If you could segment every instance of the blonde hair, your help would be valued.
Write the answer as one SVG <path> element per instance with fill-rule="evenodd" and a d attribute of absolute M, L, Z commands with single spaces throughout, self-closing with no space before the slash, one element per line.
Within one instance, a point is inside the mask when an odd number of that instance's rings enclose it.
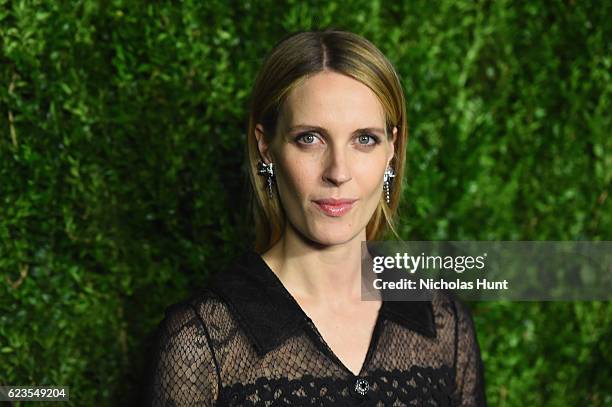
<path fill-rule="evenodd" d="M 267 194 L 265 178 L 257 174 L 257 164 L 260 159 L 255 132 L 256 124 L 262 124 L 265 138 L 274 137 L 281 109 L 288 93 L 305 79 L 321 71 L 332 71 L 346 75 L 368 86 L 380 100 L 385 116 L 385 130 L 388 136 L 397 126 L 397 137 L 395 143 L 395 154 L 390 164 L 396 174 L 391 189 L 390 202 L 387 206 L 383 193 L 373 215 L 366 227 L 366 240 L 379 240 L 390 231 L 397 237 L 394 224 L 403 182 L 403 173 L 405 162 L 405 146 L 408 138 L 405 100 L 399 78 L 392 65 L 382 53 L 368 40 L 353 33 L 331 29 L 295 33 L 278 43 L 267 57 L 256 79 L 252 94 L 247 137 L 246 156 L 252 194 L 251 201 L 256 230 L 255 250 L 260 253 L 265 252 L 281 238 L 285 226 L 286 216 L 276 192 L 271 199 Z"/>

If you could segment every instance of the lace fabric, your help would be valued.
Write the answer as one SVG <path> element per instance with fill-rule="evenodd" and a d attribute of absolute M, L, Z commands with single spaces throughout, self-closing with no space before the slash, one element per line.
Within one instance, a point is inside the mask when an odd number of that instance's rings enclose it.
<path fill-rule="evenodd" d="M 383 301 L 361 372 L 356 376 L 333 354 L 310 319 L 300 308 L 259 255 L 250 252 L 227 270 L 216 275 L 209 287 L 197 296 L 168 308 L 158 330 L 153 367 L 147 392 L 147 404 L 157 406 L 348 406 L 485 406 L 484 385 L 479 350 L 470 313 L 464 305 L 446 294 L 439 292 L 431 302 L 395 302 Z"/>

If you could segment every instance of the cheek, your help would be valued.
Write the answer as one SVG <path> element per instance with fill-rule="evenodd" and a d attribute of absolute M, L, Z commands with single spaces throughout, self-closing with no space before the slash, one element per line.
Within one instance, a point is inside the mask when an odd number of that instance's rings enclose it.
<path fill-rule="evenodd" d="M 384 172 L 384 162 L 370 161 L 370 162 L 355 166 L 353 173 L 353 178 L 358 181 L 362 194 L 366 195 L 378 193 L 378 189 L 382 188 L 382 184 Z"/>
<path fill-rule="evenodd" d="M 291 197 L 304 197 L 312 187 L 314 185 L 316 174 L 315 168 L 312 168 L 311 160 L 307 160 L 288 157 L 280 162 L 278 180 L 280 186 L 288 191 Z"/>

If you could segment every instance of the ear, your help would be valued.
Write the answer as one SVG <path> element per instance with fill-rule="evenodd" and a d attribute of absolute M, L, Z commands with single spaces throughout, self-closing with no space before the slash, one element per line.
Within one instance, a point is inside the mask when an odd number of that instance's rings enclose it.
<path fill-rule="evenodd" d="M 389 166 L 392 159 L 393 159 L 395 151 L 395 145 L 397 138 L 398 134 L 398 130 L 397 126 L 394 126 L 393 129 L 392 136 L 392 140 L 390 148 L 388 160 L 387 165 Z"/>
<path fill-rule="evenodd" d="M 266 138 L 264 135 L 264 129 L 261 124 L 257 124 L 255 128 L 255 134 L 257 141 L 257 146 L 261 157 L 265 164 L 270 164 L 268 163 L 273 162 L 270 149 L 270 146 L 266 140 Z"/>

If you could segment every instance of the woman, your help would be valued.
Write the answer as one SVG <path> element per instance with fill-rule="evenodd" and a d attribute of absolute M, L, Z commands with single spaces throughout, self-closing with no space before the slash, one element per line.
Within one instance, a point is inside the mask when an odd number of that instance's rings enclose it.
<path fill-rule="evenodd" d="M 404 97 L 398 77 L 390 63 L 376 47 L 362 37 L 347 32 L 329 30 L 294 34 L 278 44 L 267 58 L 254 86 L 247 145 L 247 154 L 255 202 L 256 250 L 241 257 L 227 270 L 213 275 L 209 288 L 194 298 L 169 308 L 159 330 L 159 346 L 150 393 L 154 405 L 464 405 L 485 405 L 479 352 L 470 315 L 461 304 L 441 294 L 425 302 L 362 301 L 360 270 L 362 260 L 361 241 L 379 239 L 393 227 L 393 218 L 400 198 L 407 132 Z"/>

